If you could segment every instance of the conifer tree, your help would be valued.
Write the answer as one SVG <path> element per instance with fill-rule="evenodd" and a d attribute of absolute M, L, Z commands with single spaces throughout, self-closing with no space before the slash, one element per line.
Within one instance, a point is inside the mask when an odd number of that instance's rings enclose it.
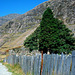
<path fill-rule="evenodd" d="M 65 52 L 63 53 L 67 52 L 68 53 L 74 49 L 75 49 L 75 48 L 74 44 L 75 46 L 74 42 L 75 44 L 75 39 L 73 38 L 73 34 L 71 34 L 71 30 L 70 30 L 67 28 L 66 27 L 63 23 L 63 22 L 55 18 L 54 17 L 52 12 L 50 8 L 46 8 L 48 9 L 44 12 L 41 23 L 40 24 L 40 30 L 39 45 L 40 51 L 43 50 L 45 52 L 49 51 L 48 50 L 52 53 L 58 53 Z"/>
<path fill-rule="evenodd" d="M 54 16 L 51 9 L 49 8 L 47 8 L 43 15 L 42 19 L 40 23 L 40 27 L 37 28 L 34 33 L 27 38 L 24 42 L 24 46 L 29 48 L 31 50 L 29 51 L 40 49 L 38 50 L 45 52 L 43 53 L 47 53 L 48 49 L 50 52 L 51 53 L 60 53 L 64 52 L 69 53 L 73 50 L 75 50 L 75 38 L 73 36 L 72 31 L 67 28 L 66 27 L 62 21 L 55 18 L 54 17 Z"/>

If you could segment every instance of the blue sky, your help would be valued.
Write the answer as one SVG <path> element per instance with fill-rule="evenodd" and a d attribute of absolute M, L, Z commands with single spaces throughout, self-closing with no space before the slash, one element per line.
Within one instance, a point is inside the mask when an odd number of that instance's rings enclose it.
<path fill-rule="evenodd" d="M 32 9 L 36 6 L 46 1 L 49 1 L 47 0 L 0 0 L 0 16 L 3 16 L 14 13 L 22 14 Z"/>

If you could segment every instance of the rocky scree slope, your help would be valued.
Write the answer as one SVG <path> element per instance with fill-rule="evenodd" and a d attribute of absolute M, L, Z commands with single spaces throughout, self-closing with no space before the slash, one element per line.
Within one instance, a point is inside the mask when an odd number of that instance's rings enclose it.
<path fill-rule="evenodd" d="M 1 37 L 1 41 L 8 40 L 4 42 L 3 45 L 7 42 L 10 41 L 12 41 L 11 37 L 17 34 L 17 36 L 14 37 L 15 38 L 16 37 L 17 40 L 17 37 L 18 37 L 22 35 L 21 34 L 25 33 L 28 29 L 34 28 L 40 24 L 38 23 L 40 23 L 43 12 L 45 11 L 47 7 L 50 7 L 51 8 L 53 12 L 55 17 L 60 19 L 64 21 L 64 22 L 67 26 L 69 28 L 73 31 L 74 34 L 75 32 L 75 1 L 73 0 L 51 0 L 47 1 L 37 6 L 33 9 L 24 14 L 23 14 L 16 18 L 11 20 L 12 21 L 9 21 L 4 24 L 0 27 L 0 32 L 2 39 Z M 12 36 L 10 34 L 14 34 Z"/>

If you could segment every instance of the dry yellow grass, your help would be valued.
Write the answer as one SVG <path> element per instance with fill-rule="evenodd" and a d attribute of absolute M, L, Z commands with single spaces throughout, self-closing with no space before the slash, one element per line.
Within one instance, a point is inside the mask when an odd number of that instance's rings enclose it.
<path fill-rule="evenodd" d="M 2 59 L 6 57 L 6 55 L 0 55 L 0 59 L 1 57 Z"/>

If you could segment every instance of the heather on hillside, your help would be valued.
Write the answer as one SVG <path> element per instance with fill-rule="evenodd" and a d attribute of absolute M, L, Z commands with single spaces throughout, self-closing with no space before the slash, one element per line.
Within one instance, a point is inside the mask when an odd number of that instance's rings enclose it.
<path fill-rule="evenodd" d="M 51 53 L 60 53 L 65 52 L 63 53 L 67 52 L 65 53 L 70 53 L 71 51 L 75 49 L 75 38 L 73 36 L 72 31 L 67 28 L 66 29 L 66 25 L 64 25 L 62 21 L 57 19 L 56 17 L 55 19 L 52 11 L 50 8 L 47 8 L 43 15 L 42 19 L 40 23 L 39 31 L 36 30 L 33 34 L 28 37 L 24 42 L 25 47 L 27 47 L 31 50 L 38 49 L 41 51 L 42 50 L 45 52 L 43 53 L 47 53 L 48 49 L 50 52 Z"/>

